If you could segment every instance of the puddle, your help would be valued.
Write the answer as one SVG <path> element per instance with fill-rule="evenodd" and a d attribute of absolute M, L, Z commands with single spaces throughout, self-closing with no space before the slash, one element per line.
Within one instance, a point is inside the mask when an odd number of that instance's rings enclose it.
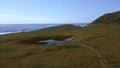
<path fill-rule="evenodd" d="M 69 37 L 71 38 L 68 38 L 64 40 L 60 41 L 62 40 L 58 40 L 50 39 L 46 40 L 38 41 L 38 43 L 45 43 L 50 45 L 53 44 L 61 44 L 67 42 L 68 42 L 74 39 L 74 37 Z"/>

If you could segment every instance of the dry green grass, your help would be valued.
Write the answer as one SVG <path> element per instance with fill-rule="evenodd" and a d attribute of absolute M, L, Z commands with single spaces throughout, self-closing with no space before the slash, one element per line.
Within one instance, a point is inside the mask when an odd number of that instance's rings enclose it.
<path fill-rule="evenodd" d="M 120 37 L 120 25 L 98 25 L 92 26 L 92 25 L 84 27 L 80 27 L 69 25 L 63 25 L 61 26 L 53 27 L 40 30 L 31 32 L 27 32 L 15 34 L 5 35 L 1 35 L 0 38 L 0 68 L 103 68 L 103 67 L 100 63 L 98 56 L 93 52 L 87 48 L 80 45 L 77 43 L 81 43 L 79 42 L 86 44 L 90 47 L 95 49 L 95 50 L 99 52 L 108 60 L 110 65 L 114 67 L 112 68 L 120 68 L 120 59 L 119 55 L 120 51 L 120 41 L 119 43 Z M 75 38 L 75 39 L 69 42 L 63 44 L 51 45 L 41 44 L 31 43 L 37 40 L 52 38 L 57 39 L 64 39 L 71 36 L 74 36 Z M 27 41 L 27 45 L 26 43 Z"/>
<path fill-rule="evenodd" d="M 93 20 L 92 24 L 120 24 L 120 11 L 116 11 L 118 12 L 108 13 L 103 15 L 94 21 Z"/>

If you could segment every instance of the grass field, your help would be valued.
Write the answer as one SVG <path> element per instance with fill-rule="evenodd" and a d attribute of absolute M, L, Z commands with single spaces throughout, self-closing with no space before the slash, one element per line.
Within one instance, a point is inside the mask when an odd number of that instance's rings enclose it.
<path fill-rule="evenodd" d="M 13 34 L 4 35 L 0 35 L 0 68 L 120 68 L 120 25 L 90 25 L 83 27 L 79 27 L 71 25 L 62 25 L 60 26 L 52 27 L 36 31 L 19 33 Z M 56 44 L 52 45 L 42 44 L 36 43 L 36 41 L 49 38 L 58 39 L 62 40 L 73 35 L 75 37 L 72 41 L 61 44 Z M 87 47 L 82 45 L 83 44 L 87 45 Z M 100 53 L 100 57 L 99 55 Z"/>

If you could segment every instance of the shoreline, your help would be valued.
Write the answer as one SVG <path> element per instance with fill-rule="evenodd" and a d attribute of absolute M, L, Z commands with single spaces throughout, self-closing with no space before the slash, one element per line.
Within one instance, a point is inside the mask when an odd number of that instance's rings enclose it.
<path fill-rule="evenodd" d="M 13 32 L 0 32 L 0 35 L 12 34 L 17 33 L 26 32 L 30 32 L 28 31 L 17 31 Z"/>
<path fill-rule="evenodd" d="M 25 32 L 36 31 L 34 30 L 29 29 L 27 30 L 22 30 L 24 29 L 17 31 L 18 30 L 14 31 L 9 31 L 5 32 L 7 31 L 3 32 L 0 32 L 0 35 L 12 34 L 17 33 Z M 79 24 L 81 25 L 75 24 L 73 24 L 71 25 L 83 27 L 87 25 L 88 25 L 88 23 L 86 24 Z M 35 29 L 38 30 L 46 28 L 53 27 L 57 25 L 49 26 L 48 24 L 48 27 L 44 27 L 39 29 Z M 58 26 L 59 26 L 59 25 L 58 24 Z"/>

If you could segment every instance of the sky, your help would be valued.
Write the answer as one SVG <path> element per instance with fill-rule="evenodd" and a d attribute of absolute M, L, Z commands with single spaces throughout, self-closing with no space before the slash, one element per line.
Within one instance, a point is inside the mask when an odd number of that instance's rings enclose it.
<path fill-rule="evenodd" d="M 104 14 L 113 12 L 118 11 L 120 10 L 120 0 L 0 0 L 0 24 L 36 24 L 41 23 L 39 24 L 58 23 L 89 23 L 93 21 L 100 16 Z"/>

